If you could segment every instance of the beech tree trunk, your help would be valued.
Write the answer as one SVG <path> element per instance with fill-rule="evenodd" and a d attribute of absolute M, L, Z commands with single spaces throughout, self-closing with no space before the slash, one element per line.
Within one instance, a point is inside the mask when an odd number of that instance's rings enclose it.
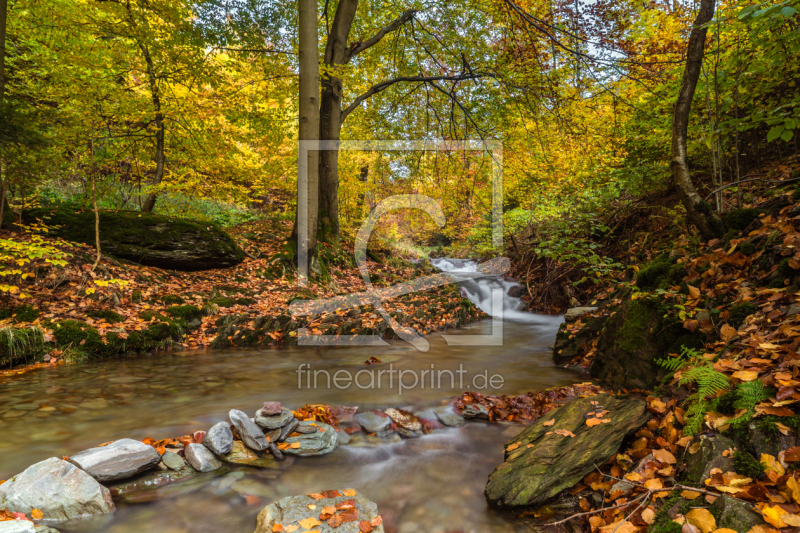
<path fill-rule="evenodd" d="M 7 12 L 7 0 L 0 0 L 0 110 L 3 109 L 5 86 L 5 52 Z"/>
<path fill-rule="evenodd" d="M 156 126 L 156 142 L 155 158 L 156 167 L 151 182 L 154 186 L 160 184 L 163 178 L 165 167 L 165 129 L 164 116 L 160 99 L 160 93 L 153 63 L 148 49 L 145 45 L 140 45 L 140 49 L 144 56 L 147 67 L 147 74 L 151 92 L 151 97 L 155 113 L 154 121 Z M 142 211 L 149 212 L 153 211 L 156 201 L 156 193 L 150 193 L 141 207 Z"/>
<path fill-rule="evenodd" d="M 319 81 L 319 47 L 317 5 L 317 0 L 298 0 L 299 28 L 299 141 L 318 141 L 320 132 Z M 318 220 L 319 168 L 319 151 L 308 151 L 305 155 L 299 152 L 298 169 L 298 206 L 291 238 L 292 242 L 297 242 L 298 234 L 302 235 L 297 252 L 305 252 L 308 264 L 313 265 L 316 260 Z M 306 179 L 305 187 L 300 183 L 302 174 Z M 301 215 L 301 204 L 305 207 Z"/>
<path fill-rule="evenodd" d="M 673 180 L 687 213 L 688 219 L 697 229 L 704 239 L 709 240 L 722 235 L 724 231 L 724 225 L 711 206 L 698 195 L 692 182 L 687 159 L 687 147 L 688 125 L 692 101 L 701 71 L 708 23 L 713 18 L 716 0 L 701 0 L 700 7 L 689 38 L 687 49 L 686 65 L 674 111 L 672 129 L 671 160 L 671 169 Z"/>
<path fill-rule="evenodd" d="M 338 242 L 339 236 L 338 189 L 339 185 L 338 166 L 338 150 L 325 150 L 320 153 L 319 162 L 319 194 L 320 240 L 332 243 Z M 338 5 L 327 41 L 324 58 L 324 63 L 328 68 L 346 64 L 350 59 L 347 46 L 349 35 L 358 5 L 358 0 L 340 0 Z M 327 74 L 322 82 L 320 117 L 320 139 L 339 142 L 342 128 L 342 100 L 343 84 L 340 78 Z"/>

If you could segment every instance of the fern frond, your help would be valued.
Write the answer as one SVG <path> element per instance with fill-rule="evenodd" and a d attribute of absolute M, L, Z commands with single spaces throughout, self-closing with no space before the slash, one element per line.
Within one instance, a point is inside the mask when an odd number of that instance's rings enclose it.
<path fill-rule="evenodd" d="M 715 370 L 710 365 L 695 367 L 684 373 L 679 385 L 695 383 L 698 385 L 697 397 L 703 400 L 715 395 L 720 392 L 726 390 L 731 386 L 727 376 Z"/>

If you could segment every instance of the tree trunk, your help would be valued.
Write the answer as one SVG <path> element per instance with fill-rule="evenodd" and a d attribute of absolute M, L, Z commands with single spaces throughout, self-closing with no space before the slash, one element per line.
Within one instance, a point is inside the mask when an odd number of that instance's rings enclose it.
<path fill-rule="evenodd" d="M 7 12 L 7 0 L 0 0 L 0 111 L 2 111 L 4 102 L 5 82 L 5 52 Z"/>
<path fill-rule="evenodd" d="M 338 189 L 339 185 L 338 168 L 338 150 L 325 150 L 320 153 L 319 164 L 319 206 L 320 228 L 319 240 L 334 243 L 338 242 L 339 236 Z M 326 45 L 324 60 L 326 67 L 334 67 L 345 64 L 349 61 L 347 43 L 358 5 L 358 0 L 340 0 Z M 320 138 L 325 141 L 339 142 L 342 128 L 342 79 L 328 74 L 322 81 L 322 87 L 320 117 Z"/>
<path fill-rule="evenodd" d="M 318 141 L 320 132 L 319 107 L 319 47 L 317 7 L 317 0 L 298 0 L 299 26 L 299 137 L 301 144 L 305 141 Z M 295 223 L 291 239 L 298 244 L 298 257 L 307 259 L 305 264 L 299 264 L 301 271 L 316 261 L 318 220 L 319 164 L 319 151 L 313 150 L 298 154 L 298 202 Z"/>
<path fill-rule="evenodd" d="M 140 49 L 144 56 L 147 67 L 147 74 L 151 92 L 151 98 L 153 103 L 155 114 L 156 136 L 156 145 L 155 158 L 156 168 L 151 182 L 154 186 L 160 184 L 163 178 L 165 166 L 165 129 L 164 118 L 160 98 L 160 93 L 152 59 L 146 46 L 140 44 Z M 145 212 L 152 212 L 156 202 L 156 193 L 150 193 L 143 204 L 141 209 Z"/>
<path fill-rule="evenodd" d="M 688 43 L 686 65 L 673 115 L 671 155 L 671 169 L 674 183 L 678 191 L 690 222 L 694 224 L 704 239 L 708 240 L 721 236 L 724 231 L 724 226 L 721 220 L 711 208 L 697 193 L 692 182 L 687 160 L 687 145 L 688 127 L 691 105 L 702 66 L 707 29 L 706 24 L 713 18 L 716 0 L 701 0 L 700 7 Z"/>

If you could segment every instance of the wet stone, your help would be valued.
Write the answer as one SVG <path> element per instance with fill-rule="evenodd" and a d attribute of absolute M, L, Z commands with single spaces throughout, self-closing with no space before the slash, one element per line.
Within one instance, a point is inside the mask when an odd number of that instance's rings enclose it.
<path fill-rule="evenodd" d="M 243 465 L 262 468 L 280 468 L 275 458 L 270 455 L 261 457 L 251 450 L 246 447 L 241 441 L 234 441 L 231 452 L 220 457 L 224 461 L 230 463 Z"/>
<path fill-rule="evenodd" d="M 386 414 L 381 411 L 373 410 L 354 415 L 354 418 L 366 433 L 376 433 L 380 431 L 388 429 L 391 425 L 391 419 Z"/>
<path fill-rule="evenodd" d="M 303 456 L 323 455 L 332 452 L 336 447 L 338 443 L 338 439 L 336 431 L 330 425 L 320 422 L 302 421 L 297 428 L 312 428 L 315 430 L 311 433 L 304 433 L 294 437 L 290 436 L 284 441 L 290 445 L 283 450 L 284 453 Z"/>
<path fill-rule="evenodd" d="M 297 418 L 293 418 L 291 422 L 283 427 L 280 432 L 279 436 L 277 437 L 277 441 L 280 442 L 284 441 L 288 435 L 292 433 L 299 425 L 299 421 Z"/>
<path fill-rule="evenodd" d="M 127 478 L 155 467 L 161 461 L 161 457 L 153 447 L 132 439 L 121 439 L 104 446 L 88 449 L 72 456 L 69 461 L 80 468 L 99 481 L 108 481 Z"/>
<path fill-rule="evenodd" d="M 7 521 L 0 522 L 0 533 L 35 533 L 34 523 L 29 521 L 23 521 L 11 520 Z"/>
<path fill-rule="evenodd" d="M 221 456 L 230 452 L 233 444 L 233 435 L 230 429 L 229 423 L 223 421 L 214 425 L 206 434 L 203 440 L 203 445 L 216 454 Z"/>
<path fill-rule="evenodd" d="M 356 491 L 347 491 L 350 496 L 344 494 L 345 490 L 335 492 L 336 496 L 317 500 L 306 495 L 287 497 L 267 506 L 259 513 L 255 533 L 270 533 L 274 531 L 273 527 L 279 524 L 283 526 L 282 530 L 286 531 L 290 526 L 298 526 L 300 521 L 310 517 L 317 518 L 320 510 L 326 507 L 333 507 L 348 500 L 353 500 L 354 508 L 358 520 L 343 523 L 334 529 L 325 520 L 312 528 L 320 533 L 356 533 L 360 531 L 359 521 L 371 521 L 379 517 L 377 505 Z M 384 526 L 380 524 L 371 529 L 373 533 L 384 533 Z M 305 531 L 309 528 L 298 527 L 297 532 Z M 313 513 L 309 510 L 309 506 L 315 506 Z M 341 514 L 340 510 L 337 515 Z"/>
<path fill-rule="evenodd" d="M 390 408 L 385 411 L 386 413 L 396 425 L 398 433 L 405 438 L 415 438 L 423 435 L 423 427 L 420 419 L 411 413 L 400 409 Z"/>
<path fill-rule="evenodd" d="M 197 443 L 190 443 L 185 449 L 186 460 L 192 467 L 200 472 L 208 472 L 216 470 L 223 465 L 208 448 L 201 444 Z"/>
<path fill-rule="evenodd" d="M 186 470 L 187 466 L 183 458 L 176 453 L 170 451 L 166 451 L 162 456 L 162 461 L 165 466 L 170 469 L 174 471 L 179 471 Z"/>
<path fill-rule="evenodd" d="M 487 407 L 479 404 L 471 404 L 464 408 L 461 413 L 461 417 L 468 419 L 489 419 L 489 411 Z"/>
<path fill-rule="evenodd" d="M 274 401 L 269 402 L 264 402 L 262 408 L 259 412 L 264 416 L 270 416 L 277 415 L 281 414 L 283 409 L 281 403 Z"/>
<path fill-rule="evenodd" d="M 268 430 L 280 428 L 286 425 L 292 420 L 294 416 L 291 410 L 284 407 L 278 415 L 264 415 L 261 410 L 256 412 L 255 421 L 256 424 L 261 427 Z"/>
<path fill-rule="evenodd" d="M 445 406 L 434 408 L 433 411 L 443 426 L 454 427 L 459 427 L 465 425 L 465 419 L 457 413 L 453 407 L 448 405 L 449 406 Z"/>
<path fill-rule="evenodd" d="M 256 451 L 262 451 L 267 449 L 269 443 L 261 430 L 244 412 L 232 408 L 229 414 L 230 419 L 232 423 L 236 428 L 246 446 Z"/>

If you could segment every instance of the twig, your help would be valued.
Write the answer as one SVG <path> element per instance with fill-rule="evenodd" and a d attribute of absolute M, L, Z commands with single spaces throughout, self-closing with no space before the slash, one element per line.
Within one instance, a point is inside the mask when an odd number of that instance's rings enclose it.
<path fill-rule="evenodd" d="M 783 185 L 791 183 L 796 181 L 800 181 L 800 178 L 796 178 L 787 180 L 767 180 L 759 178 L 753 178 L 751 179 L 744 179 L 734 182 L 728 184 L 712 191 L 707 195 L 705 199 L 706 201 L 712 196 L 718 192 L 732 187 L 739 184 L 747 182 L 756 181 L 767 183 L 777 183 Z M 754 176 L 758 174 L 752 174 L 744 177 L 746 178 L 749 176 Z"/>

